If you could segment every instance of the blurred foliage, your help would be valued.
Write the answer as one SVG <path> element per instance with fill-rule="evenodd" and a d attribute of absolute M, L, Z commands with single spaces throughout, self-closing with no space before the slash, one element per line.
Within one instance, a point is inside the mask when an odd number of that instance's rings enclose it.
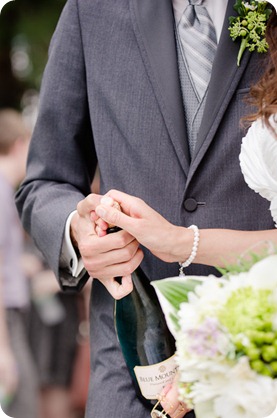
<path fill-rule="evenodd" d="M 42 75 L 47 59 L 49 43 L 56 26 L 58 19 L 66 0 L 17 0 L 8 2 L 4 7 L 0 15 L 0 68 L 1 72 L 0 83 L 0 107 L 10 106 L 20 108 L 21 99 L 24 93 L 28 89 L 34 89 L 39 90 Z"/>

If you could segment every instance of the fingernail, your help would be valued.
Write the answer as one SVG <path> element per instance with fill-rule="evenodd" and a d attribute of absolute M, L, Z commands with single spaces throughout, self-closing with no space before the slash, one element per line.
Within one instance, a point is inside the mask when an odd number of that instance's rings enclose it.
<path fill-rule="evenodd" d="M 97 207 L 95 211 L 99 217 L 104 218 L 105 218 L 107 212 L 106 211 L 103 207 Z"/>
<path fill-rule="evenodd" d="M 114 202 L 112 198 L 107 196 L 103 196 L 105 197 L 102 197 L 101 202 L 102 204 L 112 206 Z"/>

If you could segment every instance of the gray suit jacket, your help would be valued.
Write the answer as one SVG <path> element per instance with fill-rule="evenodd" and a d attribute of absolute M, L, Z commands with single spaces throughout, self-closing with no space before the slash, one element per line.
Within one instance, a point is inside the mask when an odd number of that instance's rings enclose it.
<path fill-rule="evenodd" d="M 241 173 L 238 157 L 242 137 L 245 132 L 240 126 L 240 118 L 250 111 L 243 99 L 263 70 L 265 56 L 245 52 L 240 67 L 235 64 L 239 45 L 231 41 L 228 30 L 228 16 L 233 15 L 233 0 L 229 1 L 225 22 L 215 61 L 204 115 L 200 130 L 194 159 L 190 161 L 178 72 L 171 0 L 68 0 L 51 43 L 50 54 L 42 85 L 40 111 L 30 150 L 27 178 L 17 194 L 17 203 L 25 227 L 32 235 L 65 289 L 81 285 L 65 271 L 59 270 L 59 257 L 66 218 L 82 198 L 90 192 L 90 184 L 98 161 L 101 173 L 101 193 L 114 188 L 139 196 L 173 223 L 183 225 L 195 224 L 202 228 L 228 228 L 248 230 L 274 228 L 268 208 L 268 203 L 247 187 Z M 91 317 L 92 377 L 86 418 L 113 418 L 148 417 L 149 413 L 136 398 L 113 331 L 113 302 L 101 285 L 96 280 L 93 287 Z M 149 278 L 156 279 L 178 274 L 178 265 L 162 263 L 146 251 L 143 267 Z M 206 274 L 216 271 L 209 267 L 194 265 L 187 269 L 187 273 Z"/>

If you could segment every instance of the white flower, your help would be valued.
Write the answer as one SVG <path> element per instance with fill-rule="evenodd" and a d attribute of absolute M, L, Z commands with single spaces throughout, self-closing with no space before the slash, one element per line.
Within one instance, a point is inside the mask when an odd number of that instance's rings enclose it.
<path fill-rule="evenodd" d="M 247 276 L 247 281 L 254 287 L 259 289 L 263 289 L 276 290 L 277 288 L 277 255 L 274 254 L 267 257 L 256 263 L 250 270 Z"/>
<path fill-rule="evenodd" d="M 198 323 L 208 316 L 212 313 L 213 317 L 218 308 L 224 303 L 225 299 L 225 294 L 222 288 L 222 282 L 223 281 L 212 275 L 206 277 L 202 284 L 196 287 L 194 291 L 188 294 L 188 298 L 189 304 L 185 303 L 180 305 L 179 317 L 180 319 L 180 325 L 183 330 L 190 328 Z"/>
<path fill-rule="evenodd" d="M 250 10 L 254 10 L 258 7 L 257 6 L 249 4 L 248 2 L 244 2 L 244 4 L 245 8 Z"/>
<path fill-rule="evenodd" d="M 257 9 L 257 5 L 254 5 L 247 2 L 243 2 L 244 5 L 246 9 L 252 10 L 256 10 Z M 267 3 L 263 0 L 256 0 L 257 3 Z"/>
<path fill-rule="evenodd" d="M 206 379 L 202 378 L 200 382 L 193 384 L 191 395 L 196 405 L 203 402 L 212 401 L 215 417 L 226 418 L 234 417 L 237 418 L 261 418 L 271 413 L 276 406 L 277 400 L 277 390 L 276 381 L 268 377 L 258 375 L 250 369 L 247 358 L 243 356 L 236 365 L 232 364 L 222 364 L 222 368 L 216 370 L 211 368 L 210 373 L 206 375 Z M 203 418 L 200 414 L 198 418 Z"/>
<path fill-rule="evenodd" d="M 221 394 L 214 400 L 214 409 L 217 415 L 222 418 L 228 418 L 231 416 L 238 418 L 260 418 L 269 414 L 275 409 L 277 401 L 277 389 L 276 380 L 274 380 L 269 377 L 258 375 L 249 367 L 248 359 L 246 357 L 242 357 L 236 365 L 230 369 L 226 376 L 225 383 L 221 390 Z"/>

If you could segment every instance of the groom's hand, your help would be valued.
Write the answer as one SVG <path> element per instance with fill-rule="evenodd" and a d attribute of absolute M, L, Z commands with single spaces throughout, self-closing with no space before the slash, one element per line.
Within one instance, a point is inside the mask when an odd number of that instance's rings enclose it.
<path fill-rule="evenodd" d="M 194 234 L 192 230 L 186 228 L 173 225 L 141 199 L 116 190 L 110 190 L 104 197 L 100 199 L 101 204 L 95 208 L 97 215 L 101 217 L 97 222 L 97 231 L 99 235 L 105 233 L 108 223 L 115 225 L 123 230 L 128 231 L 131 236 L 135 237 L 139 243 L 150 250 L 153 255 L 166 262 L 177 262 L 188 258 L 193 244 Z M 114 206 L 113 202 L 117 202 L 123 211 L 118 211 Z"/>
<path fill-rule="evenodd" d="M 95 208 L 99 205 L 102 196 L 94 194 L 90 194 L 77 205 L 77 212 L 73 217 L 71 223 L 71 238 L 73 243 L 80 253 L 86 269 L 91 277 L 96 278 L 102 282 L 109 292 L 115 299 L 119 299 L 131 292 L 133 287 L 131 278 L 131 274 L 139 265 L 143 258 L 143 254 L 136 239 L 131 235 L 123 230 L 116 233 L 107 235 L 105 232 L 99 236 L 96 231 L 96 223 L 99 219 L 95 212 Z M 122 277 L 121 284 L 114 278 L 119 276 Z"/>

